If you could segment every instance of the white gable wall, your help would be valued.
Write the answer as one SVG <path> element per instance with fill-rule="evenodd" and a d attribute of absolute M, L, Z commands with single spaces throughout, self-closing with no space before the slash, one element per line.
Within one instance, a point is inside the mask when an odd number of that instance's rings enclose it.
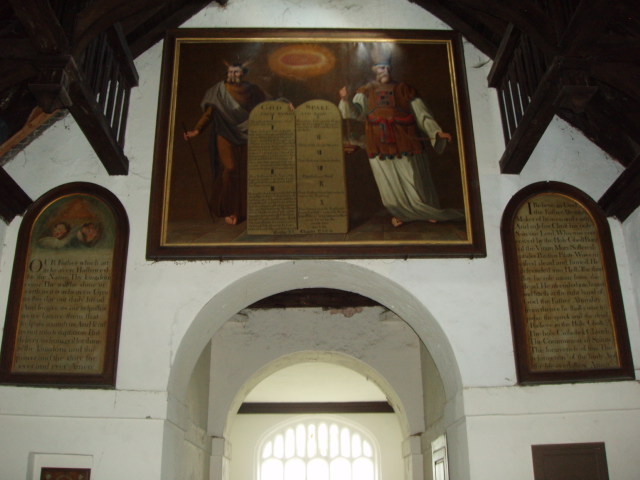
<path fill-rule="evenodd" d="M 220 447 L 203 435 L 201 399 L 203 395 L 190 379 L 201 353 L 217 330 L 240 310 L 268 295 L 293 288 L 324 286 L 354 291 L 375 299 L 408 323 L 426 346 L 443 380 L 446 406 L 433 431 L 423 436 L 423 449 L 428 452 L 430 439 L 445 430 L 448 434 L 452 479 L 533 479 L 530 448 L 531 444 L 605 441 L 611 479 L 636 480 L 640 462 L 637 433 L 640 429 L 640 388 L 637 382 L 517 388 L 499 229 L 502 211 L 512 195 L 524 186 L 543 179 L 567 182 L 598 199 L 622 169 L 565 122 L 555 119 L 520 176 L 499 175 L 498 161 L 504 148 L 495 94 L 485 86 L 491 63 L 471 45 L 464 44 L 487 244 L 486 259 L 361 260 L 319 261 L 148 262 L 144 256 L 162 46 L 156 45 L 136 60 L 141 85 L 133 91 L 125 151 L 131 162 L 129 176 L 109 177 L 70 115 L 59 121 L 4 167 L 34 200 L 58 185 L 73 181 L 94 182 L 112 191 L 125 206 L 131 225 L 117 383 L 114 391 L 12 387 L 0 387 L 0 479 L 27 478 L 34 454 L 78 454 L 90 458 L 95 478 L 194 479 L 206 476 L 208 452 Z M 210 6 L 186 25 L 206 27 L 315 27 L 432 29 L 447 27 L 408 0 L 388 0 L 315 2 L 310 0 L 230 0 L 225 8 Z M 640 215 L 637 211 L 623 226 L 610 220 L 636 369 L 640 361 L 640 323 L 638 318 L 640 257 Z M 20 218 L 0 230 L 4 240 L 0 249 L 0 311 L 5 312 Z"/>

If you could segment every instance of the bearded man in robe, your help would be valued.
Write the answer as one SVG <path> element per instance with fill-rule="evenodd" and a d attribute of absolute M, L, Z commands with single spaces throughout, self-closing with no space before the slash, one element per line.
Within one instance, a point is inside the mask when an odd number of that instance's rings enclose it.
<path fill-rule="evenodd" d="M 220 81 L 207 90 L 201 102 L 203 113 L 193 129 L 184 133 L 185 141 L 197 136 L 210 125 L 212 125 L 211 147 L 214 178 L 213 192 L 210 207 L 215 216 L 224 218 L 226 224 L 235 225 L 244 221 L 247 215 L 247 158 L 248 124 L 249 116 L 254 107 L 269 98 L 260 87 L 245 80 L 247 69 L 244 64 L 227 65 L 227 77 L 225 81 Z"/>
<path fill-rule="evenodd" d="M 440 221 L 458 221 L 464 219 L 464 213 L 456 209 L 442 209 L 430 171 L 428 154 L 424 144 L 424 135 L 439 154 L 452 139 L 451 134 L 444 132 L 414 88 L 406 83 L 394 81 L 391 75 L 390 56 L 375 63 L 372 68 L 375 75 L 375 80 L 359 88 L 352 99 L 346 86 L 339 89 L 340 101 L 338 106 L 343 118 L 365 121 L 366 150 L 383 205 L 392 214 L 391 223 L 396 228 L 407 222 L 422 220 L 434 223 Z"/>

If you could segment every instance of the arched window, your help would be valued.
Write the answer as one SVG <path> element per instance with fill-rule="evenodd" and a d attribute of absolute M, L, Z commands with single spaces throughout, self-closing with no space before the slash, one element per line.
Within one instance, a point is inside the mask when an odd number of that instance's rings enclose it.
<path fill-rule="evenodd" d="M 314 417 L 281 424 L 266 435 L 258 446 L 258 459 L 257 480 L 378 480 L 378 449 L 371 435 L 359 428 L 339 419 Z"/>

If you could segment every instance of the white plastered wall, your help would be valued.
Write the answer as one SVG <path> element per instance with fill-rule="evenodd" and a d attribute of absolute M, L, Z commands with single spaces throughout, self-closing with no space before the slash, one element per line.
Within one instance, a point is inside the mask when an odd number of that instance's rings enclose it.
<path fill-rule="evenodd" d="M 486 259 L 461 259 L 317 261 L 150 262 L 145 260 L 146 229 L 162 45 L 156 45 L 136 60 L 141 85 L 133 91 L 125 152 L 131 161 L 129 176 L 109 177 L 70 115 L 59 121 L 3 168 L 35 199 L 56 186 L 76 180 L 100 184 L 118 196 L 128 213 L 131 228 L 116 390 L 108 391 L 42 389 L 0 386 L 0 438 L 5 446 L 0 452 L 0 478 L 26 478 L 32 453 L 91 456 L 96 478 L 205 479 L 207 466 L 202 453 L 211 449 L 194 414 L 191 375 L 206 344 L 224 322 L 256 300 L 288 289 L 322 286 L 355 291 L 379 301 L 408 323 L 425 343 L 442 377 L 446 401 L 444 417 L 437 428 L 447 430 L 452 478 L 506 480 L 514 478 L 533 480 L 529 447 L 536 443 L 606 441 L 611 479 L 635 480 L 640 469 L 639 445 L 640 389 L 637 382 L 517 388 L 499 232 L 502 211 L 514 192 L 540 179 L 568 182 L 598 200 L 622 168 L 564 122 L 555 118 L 520 176 L 499 175 L 498 162 L 504 146 L 495 95 L 485 82 L 491 65 L 474 47 L 464 44 L 487 245 Z M 225 8 L 211 6 L 189 22 L 188 26 L 239 27 L 447 28 L 409 0 L 330 1 L 294 0 L 230 0 Z M 640 322 L 638 316 L 640 284 L 640 214 L 636 211 L 624 225 L 610 219 L 636 372 L 640 362 Z M 0 229 L 3 238 L 0 263 L 0 311 L 5 312 L 20 218 Z"/>

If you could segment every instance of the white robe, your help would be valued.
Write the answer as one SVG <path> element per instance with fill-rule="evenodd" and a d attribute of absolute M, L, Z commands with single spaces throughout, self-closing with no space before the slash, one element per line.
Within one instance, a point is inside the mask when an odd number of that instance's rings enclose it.
<path fill-rule="evenodd" d="M 464 212 L 454 209 L 441 209 L 436 189 L 430 172 L 428 154 L 422 153 L 401 156 L 390 159 L 382 159 L 378 156 L 369 159 L 373 173 L 383 204 L 391 214 L 404 222 L 420 220 L 432 220 L 443 221 L 464 219 Z M 429 138 L 433 146 L 438 147 L 436 133 L 442 130 L 424 103 L 420 98 L 416 98 L 410 104 L 418 126 Z M 358 92 L 354 97 L 351 104 L 341 99 L 339 109 L 344 118 L 365 121 L 368 109 L 366 96 Z"/>

